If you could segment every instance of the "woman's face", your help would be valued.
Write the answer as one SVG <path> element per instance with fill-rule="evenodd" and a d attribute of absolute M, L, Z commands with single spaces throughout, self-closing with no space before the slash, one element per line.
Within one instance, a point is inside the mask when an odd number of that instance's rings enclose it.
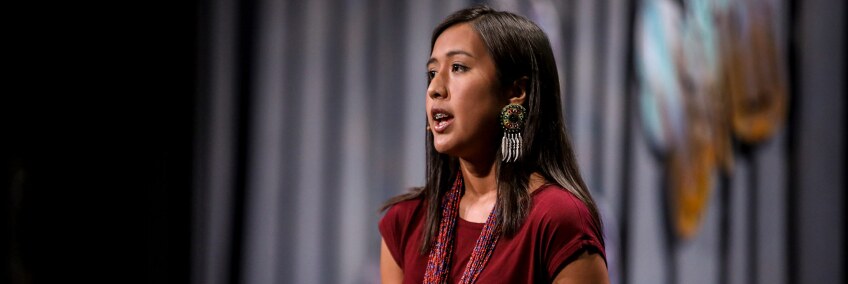
<path fill-rule="evenodd" d="M 509 102 L 497 79 L 495 64 L 478 33 L 467 22 L 447 28 L 437 39 L 427 65 L 430 82 L 427 90 L 426 107 L 430 129 L 433 135 L 433 145 L 438 152 L 466 159 L 490 158 L 496 152 L 499 131 L 498 116 L 501 108 Z"/>

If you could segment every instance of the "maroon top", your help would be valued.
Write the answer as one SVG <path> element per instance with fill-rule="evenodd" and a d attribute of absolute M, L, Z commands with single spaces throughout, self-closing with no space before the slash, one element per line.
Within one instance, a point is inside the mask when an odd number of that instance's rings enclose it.
<path fill-rule="evenodd" d="M 514 236 L 500 238 L 488 262 L 476 282 L 481 283 L 550 283 L 572 258 L 585 249 L 592 249 L 598 252 L 605 258 L 604 248 L 594 232 L 596 227 L 586 206 L 575 196 L 558 185 L 546 185 L 531 193 L 532 201 L 531 209 L 524 224 Z M 419 253 L 426 210 L 421 199 L 403 201 L 393 205 L 379 223 L 379 229 L 388 248 L 404 275 L 404 283 L 422 283 L 429 255 Z M 484 223 L 474 223 L 458 218 L 456 225 L 456 247 L 450 261 L 451 267 L 448 280 L 451 284 L 458 282 L 467 264 L 475 243 L 483 229 Z"/>

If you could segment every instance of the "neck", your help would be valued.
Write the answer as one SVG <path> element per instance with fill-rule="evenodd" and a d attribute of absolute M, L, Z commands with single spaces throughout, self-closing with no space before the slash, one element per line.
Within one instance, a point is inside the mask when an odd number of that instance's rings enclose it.
<path fill-rule="evenodd" d="M 460 169 L 462 172 L 465 188 L 465 196 L 477 198 L 492 194 L 496 194 L 497 188 L 496 164 L 494 159 L 490 160 L 478 161 L 460 159 Z M 550 182 L 537 172 L 532 172 L 528 181 L 528 189 L 531 194 L 542 186 Z"/>
<path fill-rule="evenodd" d="M 498 193 L 497 192 L 497 179 L 495 165 L 496 167 L 495 158 L 480 160 L 472 160 L 460 159 L 460 170 L 462 171 L 465 188 L 465 195 L 469 197 L 480 197 Z"/>

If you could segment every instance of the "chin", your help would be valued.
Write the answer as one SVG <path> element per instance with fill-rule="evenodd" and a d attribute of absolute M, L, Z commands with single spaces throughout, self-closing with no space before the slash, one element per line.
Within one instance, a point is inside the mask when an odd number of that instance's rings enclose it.
<path fill-rule="evenodd" d="M 448 151 L 449 150 L 444 147 L 441 147 L 433 145 L 436 151 L 437 152 L 441 154 L 449 154 Z"/>
<path fill-rule="evenodd" d="M 451 145 L 441 144 L 434 143 L 434 147 L 436 151 L 437 152 L 441 154 L 451 155 L 453 148 Z"/>

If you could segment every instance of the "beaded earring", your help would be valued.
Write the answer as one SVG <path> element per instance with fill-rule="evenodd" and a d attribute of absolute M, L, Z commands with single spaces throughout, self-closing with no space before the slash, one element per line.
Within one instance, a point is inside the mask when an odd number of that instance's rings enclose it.
<path fill-rule="evenodd" d="M 501 146 L 502 157 L 502 161 L 509 163 L 517 161 L 521 157 L 522 151 L 522 139 L 521 132 L 523 128 L 526 115 L 526 109 L 519 104 L 509 104 L 503 108 L 500 114 L 500 123 L 504 130 Z"/>

